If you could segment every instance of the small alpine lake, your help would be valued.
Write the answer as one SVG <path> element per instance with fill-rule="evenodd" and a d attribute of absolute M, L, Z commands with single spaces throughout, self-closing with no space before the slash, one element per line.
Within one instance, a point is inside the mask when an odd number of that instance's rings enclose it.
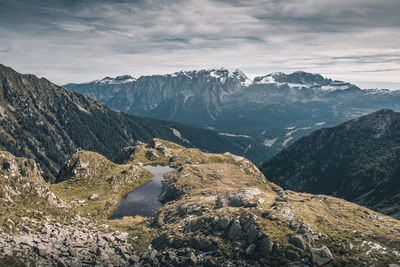
<path fill-rule="evenodd" d="M 129 193 L 126 197 L 121 199 L 120 205 L 110 218 L 110 219 L 114 219 L 121 218 L 125 216 L 134 216 L 139 215 L 145 217 L 153 217 L 155 211 L 162 207 L 163 205 L 158 199 L 162 191 L 162 186 L 163 174 L 170 171 L 175 170 L 168 166 L 152 166 L 148 165 L 143 167 L 154 175 L 153 179 L 147 183 L 133 191 Z"/>

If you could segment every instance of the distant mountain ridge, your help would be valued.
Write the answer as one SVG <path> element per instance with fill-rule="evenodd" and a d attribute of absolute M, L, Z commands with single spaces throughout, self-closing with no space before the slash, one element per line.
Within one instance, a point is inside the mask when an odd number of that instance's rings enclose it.
<path fill-rule="evenodd" d="M 326 86 L 333 85 L 331 86 L 340 85 L 339 89 L 344 89 L 352 87 L 358 87 L 349 83 L 341 81 L 324 78 L 322 75 L 318 74 L 309 73 L 302 71 L 298 71 L 288 74 L 281 72 L 277 72 L 262 76 L 258 76 L 253 79 L 248 78 L 243 72 L 237 69 L 232 72 L 224 68 L 219 69 L 199 70 L 185 71 L 181 71 L 170 74 L 145 76 L 140 76 L 139 78 L 135 78 L 130 75 L 121 75 L 114 78 L 108 76 L 100 80 L 84 83 L 85 84 L 90 84 L 94 83 L 101 84 L 114 84 L 135 83 L 137 80 L 144 79 L 151 77 L 171 77 L 186 76 L 193 79 L 201 75 L 207 75 L 218 80 L 222 83 L 225 83 L 227 79 L 236 79 L 244 86 L 249 86 L 255 84 L 284 84 L 295 85 L 292 87 L 311 87 Z M 71 84 L 66 84 L 67 87 L 72 86 L 77 84 L 69 83 Z"/>
<path fill-rule="evenodd" d="M 302 138 L 289 147 L 261 165 L 261 170 L 269 180 L 274 182 L 286 189 L 303 192 L 327 194 L 346 199 L 400 219 L 400 167 L 399 163 L 400 157 L 400 113 L 389 110 L 381 110 L 376 112 L 344 123 L 336 127 L 320 129 L 307 136 Z"/>
<path fill-rule="evenodd" d="M 137 78 L 125 75 L 114 78 L 107 77 L 103 79 L 83 84 L 69 84 L 65 86 L 97 100 L 110 107 L 127 113 L 159 119 L 181 122 L 204 128 L 213 129 L 222 134 L 229 134 L 238 138 L 248 137 L 266 148 L 266 157 L 270 157 L 289 145 L 299 138 L 323 126 L 333 126 L 350 119 L 370 113 L 383 108 L 396 110 L 400 110 L 400 91 L 374 90 L 363 90 L 351 83 L 326 78 L 319 74 L 315 74 L 299 71 L 289 74 L 278 72 L 250 79 L 242 72 L 238 70 L 232 71 L 222 68 L 206 70 L 184 71 L 163 75 L 142 76 Z"/>
<path fill-rule="evenodd" d="M 215 152 L 224 152 L 229 151 L 236 154 L 245 155 L 256 162 L 260 162 L 264 159 L 265 149 L 249 139 L 222 136 L 210 130 L 202 129 L 178 123 L 163 121 L 128 115 L 106 107 L 89 98 L 78 93 L 55 85 L 46 79 L 37 77 L 29 74 L 25 75 L 18 73 L 10 68 L 0 65 L 0 148 L 8 151 L 17 156 L 21 156 L 35 159 L 46 173 L 46 179 L 52 180 L 68 156 L 73 154 L 79 147 L 101 153 L 111 159 L 119 155 L 121 149 L 137 140 L 149 142 L 155 137 L 163 138 L 187 146 L 200 148 L 206 151 Z"/>

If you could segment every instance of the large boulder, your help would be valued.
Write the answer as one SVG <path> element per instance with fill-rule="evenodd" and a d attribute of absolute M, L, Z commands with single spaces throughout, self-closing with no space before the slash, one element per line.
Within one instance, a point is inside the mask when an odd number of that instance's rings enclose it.
<path fill-rule="evenodd" d="M 333 257 L 330 251 L 326 246 L 322 246 L 321 248 L 312 248 L 311 250 L 313 263 L 318 266 L 321 266 L 328 263 L 333 260 Z"/>
<path fill-rule="evenodd" d="M 238 191 L 229 193 L 226 198 L 227 202 L 228 205 L 232 207 L 240 207 L 247 206 L 251 204 L 250 201 L 257 195 L 261 194 L 262 192 L 260 189 L 256 188 L 244 188 L 246 189 L 241 189 Z"/>
<path fill-rule="evenodd" d="M 296 247 L 302 249 L 300 250 L 305 250 L 306 248 L 306 244 L 304 240 L 301 236 L 297 235 L 293 236 L 292 235 L 289 239 L 289 243 L 293 244 Z"/>
<path fill-rule="evenodd" d="M 236 240 L 237 239 L 241 236 L 242 232 L 241 225 L 239 220 L 233 220 L 230 227 L 228 232 L 227 235 L 228 239 L 232 240 Z"/>

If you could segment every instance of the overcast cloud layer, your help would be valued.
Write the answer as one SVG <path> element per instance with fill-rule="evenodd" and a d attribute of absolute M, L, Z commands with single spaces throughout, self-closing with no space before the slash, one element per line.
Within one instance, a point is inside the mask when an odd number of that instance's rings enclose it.
<path fill-rule="evenodd" d="M 277 71 L 290 72 L 298 70 L 320 73 L 330 78 L 350 81 L 364 88 L 376 87 L 381 88 L 400 89 L 400 0 L 394 0 L 242 0 L 198 0 L 110 1 L 45 0 L 0 0 L 0 63 L 11 66 L 21 72 L 44 76 L 56 83 L 83 82 L 109 76 L 128 74 L 137 77 L 141 75 L 167 73 L 183 70 L 222 67 L 233 69 L 239 68 L 251 77 Z"/>

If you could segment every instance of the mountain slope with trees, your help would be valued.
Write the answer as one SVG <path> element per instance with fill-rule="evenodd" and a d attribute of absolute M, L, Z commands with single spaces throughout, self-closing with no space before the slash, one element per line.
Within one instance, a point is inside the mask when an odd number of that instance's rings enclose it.
<path fill-rule="evenodd" d="M 247 136 L 267 149 L 266 157 L 270 157 L 288 146 L 298 139 L 322 127 L 333 126 L 343 122 L 384 108 L 400 111 L 400 91 L 376 90 L 364 90 L 351 83 L 326 78 L 320 75 L 299 71 L 288 74 L 278 72 L 250 79 L 242 72 L 238 70 L 232 72 L 224 68 L 218 69 L 186 71 L 163 75 L 142 76 L 137 79 L 127 75 L 114 78 L 107 77 L 101 80 L 79 84 L 68 84 L 64 86 L 93 98 L 109 107 L 131 114 L 180 122 L 204 128 L 211 128 L 222 134 L 227 134 L 239 136 Z"/>
<path fill-rule="evenodd" d="M 230 152 L 248 157 L 256 162 L 261 162 L 265 157 L 265 149 L 248 138 L 235 138 L 227 136 L 222 136 L 210 130 L 197 128 L 178 123 L 163 121 L 128 115 L 106 107 L 89 98 L 78 93 L 58 86 L 43 78 L 39 78 L 29 74 L 25 75 L 18 73 L 10 68 L 0 65 L 0 148 L 8 151 L 17 156 L 22 156 L 35 159 L 46 173 L 46 180 L 53 180 L 59 169 L 69 155 L 73 154 L 78 147 L 100 153 L 111 159 L 115 158 L 123 147 L 127 146 L 139 140 L 149 142 L 155 137 L 173 141 L 186 146 L 199 148 L 211 152 Z"/>
<path fill-rule="evenodd" d="M 320 129 L 309 135 L 300 139 L 292 145 L 261 165 L 261 170 L 269 180 L 274 182 L 286 189 L 303 192 L 327 194 L 346 199 L 400 219 L 400 167 L 399 163 L 400 157 L 400 113 L 389 110 L 381 110 L 371 114 L 346 122 L 336 127 Z"/>

